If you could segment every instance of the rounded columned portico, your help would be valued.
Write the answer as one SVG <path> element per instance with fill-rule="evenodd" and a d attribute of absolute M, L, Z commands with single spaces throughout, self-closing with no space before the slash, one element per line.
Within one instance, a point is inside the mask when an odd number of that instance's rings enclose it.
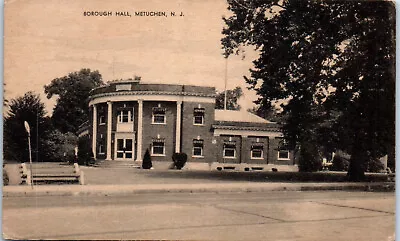
<path fill-rule="evenodd" d="M 123 160 L 142 161 L 144 153 L 148 148 L 154 160 L 170 159 L 174 152 L 181 152 L 181 145 L 183 112 L 182 107 L 185 102 L 199 103 L 203 103 L 213 109 L 215 104 L 215 89 L 211 87 L 188 86 L 180 85 L 146 84 L 142 84 L 135 80 L 111 82 L 107 85 L 92 90 L 89 105 L 92 109 L 92 149 L 96 159 L 115 160 Z"/>

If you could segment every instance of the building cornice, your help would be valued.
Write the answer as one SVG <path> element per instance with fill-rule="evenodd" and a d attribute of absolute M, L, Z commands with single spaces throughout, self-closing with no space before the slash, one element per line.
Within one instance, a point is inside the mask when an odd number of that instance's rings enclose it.
<path fill-rule="evenodd" d="M 213 129 L 232 130 L 241 130 L 260 131 L 266 131 L 277 132 L 281 132 L 282 130 L 278 127 L 265 127 L 247 126 L 243 126 L 225 125 L 221 125 L 215 124 L 211 126 Z"/>
<path fill-rule="evenodd" d="M 213 94 L 198 93 L 190 92 L 180 92 L 158 91 L 121 91 L 117 92 L 112 92 L 102 93 L 94 95 L 89 98 L 89 106 L 100 103 L 104 103 L 108 101 L 114 102 L 123 101 L 137 101 L 141 99 L 144 101 L 179 101 L 190 102 L 211 103 L 215 103 L 215 95 Z"/>
<path fill-rule="evenodd" d="M 91 100 L 102 97 L 114 96 L 133 95 L 166 95 L 183 96 L 187 96 L 206 97 L 215 98 L 217 94 L 192 93 L 194 92 L 177 92 L 157 91 L 121 91 L 117 92 L 114 92 L 102 93 L 94 95 L 89 97 L 89 100 Z"/>

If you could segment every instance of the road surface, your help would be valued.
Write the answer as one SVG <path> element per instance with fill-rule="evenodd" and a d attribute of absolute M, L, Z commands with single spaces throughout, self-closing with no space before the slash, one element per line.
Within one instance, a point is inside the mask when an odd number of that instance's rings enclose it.
<path fill-rule="evenodd" d="M 395 193 L 338 192 L 324 192 L 285 192 L 204 194 L 141 194 L 129 196 L 109 196 L 105 197 L 85 196 L 19 197 L 3 198 L 3 238 L 12 239 L 130 239 L 207 240 L 336 240 L 394 240 L 395 220 Z"/>

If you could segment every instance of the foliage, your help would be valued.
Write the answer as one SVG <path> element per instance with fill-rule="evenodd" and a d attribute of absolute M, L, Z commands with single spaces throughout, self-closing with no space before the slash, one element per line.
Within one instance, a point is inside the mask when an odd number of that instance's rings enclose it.
<path fill-rule="evenodd" d="M 62 162 L 67 162 L 72 163 L 76 161 L 75 148 L 78 144 L 78 139 L 76 135 L 72 133 L 62 133 L 58 130 L 53 130 L 49 135 L 48 139 L 43 141 L 45 145 L 51 155 L 51 161 Z"/>
<path fill-rule="evenodd" d="M 80 125 L 88 120 L 89 110 L 88 106 L 89 98 L 88 100 L 90 90 L 103 84 L 102 77 L 98 71 L 92 71 L 89 69 L 82 69 L 79 71 L 70 73 L 66 76 L 54 79 L 53 79 L 49 85 L 44 86 L 45 92 L 47 94 L 47 98 L 50 98 L 57 94 L 58 97 L 56 105 L 53 110 L 52 121 L 55 127 L 64 133 L 69 132 L 76 133 Z"/>
<path fill-rule="evenodd" d="M 234 88 L 236 89 L 231 90 L 227 90 L 227 104 L 226 109 L 229 110 L 240 110 L 241 107 L 240 106 L 238 103 L 238 101 L 243 94 L 242 88 L 238 86 Z M 217 92 L 215 109 L 224 109 L 224 107 L 225 91 L 222 91 L 218 93 Z"/>
<path fill-rule="evenodd" d="M 72 133 L 67 133 L 63 134 L 52 126 L 50 118 L 45 116 L 46 113 L 44 105 L 40 100 L 40 96 L 31 92 L 27 92 L 24 96 L 10 100 L 9 110 L 5 118 L 4 125 L 4 155 L 5 159 L 17 160 L 24 162 L 29 161 L 28 135 L 24 126 L 24 121 L 28 122 L 30 127 L 31 141 L 32 159 L 34 162 L 41 161 L 51 162 L 52 161 L 67 161 L 72 162 L 75 158 L 75 154 L 74 150 L 77 142 L 77 137 Z"/>
<path fill-rule="evenodd" d="M 3 186 L 5 186 L 9 185 L 9 177 L 7 172 L 4 168 L 4 164 L 3 166 Z"/>
<path fill-rule="evenodd" d="M 38 95 L 31 92 L 27 92 L 22 96 L 10 100 L 8 113 L 4 116 L 4 159 L 15 160 L 22 162 L 30 161 L 29 160 L 28 135 L 24 126 L 24 121 L 28 122 L 30 126 L 31 141 L 32 159 L 34 161 L 51 161 L 52 152 L 45 143 L 50 139 L 52 128 L 49 117 L 44 116 L 46 115 L 45 108 Z"/>
<path fill-rule="evenodd" d="M 332 161 L 332 165 L 330 166 L 329 170 L 334 171 L 347 171 L 348 169 L 349 164 L 349 160 L 341 156 L 337 155 L 335 155 Z"/>
<path fill-rule="evenodd" d="M 291 147 L 307 148 L 304 144 L 312 135 L 311 150 L 318 149 L 321 144 L 325 150 L 341 149 L 352 155 L 349 170 L 350 179 L 355 181 L 364 179 L 364 166 L 368 161 L 394 152 L 394 101 L 395 79 L 394 75 L 395 39 L 395 8 L 393 2 L 383 1 L 344 2 L 338 1 L 268 1 L 228 0 L 229 8 L 234 14 L 224 19 L 226 26 L 223 30 L 224 37 L 222 41 L 226 56 L 239 52 L 241 45 L 254 45 L 260 54 L 246 80 L 251 89 L 255 89 L 260 97 L 256 103 L 266 110 L 276 103 L 280 103 L 287 121 L 284 127 L 284 133 Z M 302 154 L 309 155 L 306 149 Z"/>
<path fill-rule="evenodd" d="M 92 151 L 91 146 L 89 135 L 84 135 L 86 136 L 79 137 L 78 142 L 78 154 L 77 152 L 78 160 L 78 164 L 81 165 L 93 165 L 94 163 L 94 156 Z"/>
<path fill-rule="evenodd" d="M 185 165 L 187 160 L 187 154 L 183 153 L 174 153 L 172 156 L 173 161 L 174 165 L 178 170 L 182 169 Z"/>
<path fill-rule="evenodd" d="M 299 162 L 299 171 L 302 172 L 313 172 L 318 171 L 322 169 L 322 155 L 320 150 L 317 145 L 316 145 L 310 141 L 306 141 L 301 144 Z"/>
<path fill-rule="evenodd" d="M 149 150 L 150 149 L 146 149 L 146 151 L 143 158 L 142 167 L 144 169 L 151 169 L 152 167 L 152 163 L 151 156 Z"/>
<path fill-rule="evenodd" d="M 371 172 L 376 172 L 374 173 L 382 172 L 384 170 L 384 166 L 382 162 L 378 159 L 373 159 L 369 161 L 366 166 L 366 171 Z"/>
<path fill-rule="evenodd" d="M 149 150 L 150 149 L 146 149 L 146 151 L 143 159 L 142 166 L 143 169 L 151 169 L 152 167 L 152 163 L 151 156 Z"/>

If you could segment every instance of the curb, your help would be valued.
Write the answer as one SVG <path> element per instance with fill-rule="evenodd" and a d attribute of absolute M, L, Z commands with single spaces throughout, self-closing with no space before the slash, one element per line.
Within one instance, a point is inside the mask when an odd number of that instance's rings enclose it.
<path fill-rule="evenodd" d="M 390 183 L 259 183 L 249 184 L 245 183 L 241 184 L 230 183 L 226 184 L 212 184 L 205 185 L 201 184 L 183 185 L 170 185 L 166 184 L 156 185 L 122 185 L 118 186 L 112 185 L 58 186 L 34 186 L 33 190 L 30 186 L 7 186 L 3 188 L 3 197 L 29 197 L 52 196 L 125 196 L 141 194 L 185 193 L 238 193 L 261 192 L 294 191 L 357 191 L 380 192 L 394 192 L 395 188 L 395 183 Z"/>

